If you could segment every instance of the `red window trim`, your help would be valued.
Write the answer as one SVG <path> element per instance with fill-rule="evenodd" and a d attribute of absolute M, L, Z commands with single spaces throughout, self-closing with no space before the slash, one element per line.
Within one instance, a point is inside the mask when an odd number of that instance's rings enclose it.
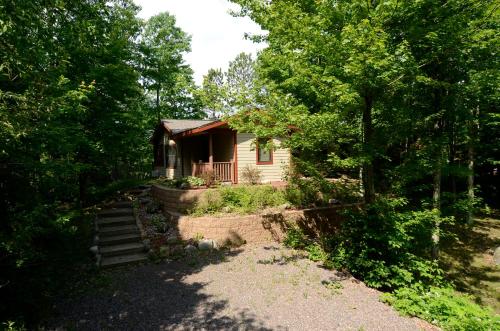
<path fill-rule="evenodd" d="M 259 161 L 259 143 L 257 139 L 256 146 L 256 164 L 259 165 L 272 165 L 273 163 L 273 153 L 272 149 L 269 150 L 270 156 L 270 161 Z"/>

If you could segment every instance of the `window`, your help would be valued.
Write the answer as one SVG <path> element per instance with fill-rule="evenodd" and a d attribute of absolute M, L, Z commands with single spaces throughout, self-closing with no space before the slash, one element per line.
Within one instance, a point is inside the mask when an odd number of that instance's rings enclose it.
<path fill-rule="evenodd" d="M 259 138 L 257 142 L 257 164 L 272 164 L 273 162 L 273 156 L 271 148 L 271 140 L 268 138 Z"/>

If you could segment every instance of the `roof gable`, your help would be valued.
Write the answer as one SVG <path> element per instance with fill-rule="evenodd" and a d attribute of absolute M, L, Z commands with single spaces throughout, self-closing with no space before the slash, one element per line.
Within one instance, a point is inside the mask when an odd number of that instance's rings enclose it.
<path fill-rule="evenodd" d="M 219 120 L 200 120 L 178 119 L 161 119 L 162 124 L 167 131 L 174 135 L 187 131 L 201 127 L 212 123 L 219 122 Z"/>

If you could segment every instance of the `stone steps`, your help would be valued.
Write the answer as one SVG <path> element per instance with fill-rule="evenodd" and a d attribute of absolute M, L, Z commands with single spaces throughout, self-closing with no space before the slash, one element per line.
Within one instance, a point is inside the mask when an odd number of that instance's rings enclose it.
<path fill-rule="evenodd" d="M 100 266 L 105 268 L 146 261 L 147 257 L 141 235 L 134 216 L 131 202 L 127 201 L 117 201 L 98 213 L 97 224 L 97 251 L 99 255 L 98 261 Z"/>
<path fill-rule="evenodd" d="M 118 226 L 123 225 L 134 225 L 136 222 L 134 217 L 130 216 L 117 216 L 119 217 L 114 217 L 100 218 L 97 223 L 99 228 L 101 229 L 102 228 Z"/>
<path fill-rule="evenodd" d="M 147 255 L 143 253 L 142 254 L 138 253 L 140 254 L 132 254 L 117 256 L 112 256 L 103 258 L 101 263 L 101 267 L 106 268 L 120 266 L 133 263 L 143 262 L 147 260 Z"/>
<path fill-rule="evenodd" d="M 99 237 L 108 237 L 113 236 L 130 234 L 139 233 L 139 230 L 135 224 L 131 224 L 133 225 L 125 225 L 113 226 L 103 227 L 99 229 Z"/>
<path fill-rule="evenodd" d="M 132 203 L 129 201 L 117 201 L 113 203 L 108 207 L 113 208 L 130 208 L 132 207 Z"/>
<path fill-rule="evenodd" d="M 126 243 L 124 244 L 120 244 L 109 246 L 104 246 L 99 249 L 100 254 L 104 257 L 126 255 L 138 253 L 143 253 L 144 251 L 144 245 L 141 243 Z"/>
<path fill-rule="evenodd" d="M 122 244 L 138 242 L 142 239 L 139 233 L 134 233 L 132 234 L 119 235 L 113 236 L 100 238 L 99 241 L 99 246 L 108 246 Z"/>
<path fill-rule="evenodd" d="M 111 217 L 124 216 L 128 216 L 133 215 L 133 209 L 131 208 L 111 208 L 100 211 L 98 214 L 98 217 L 107 218 Z"/>

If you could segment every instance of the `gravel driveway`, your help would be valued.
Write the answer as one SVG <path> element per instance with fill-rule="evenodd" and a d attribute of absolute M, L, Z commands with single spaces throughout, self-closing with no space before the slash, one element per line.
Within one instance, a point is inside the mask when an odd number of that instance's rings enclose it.
<path fill-rule="evenodd" d="M 334 271 L 326 270 L 306 259 L 296 252 L 277 245 L 257 246 L 248 246 L 228 252 L 205 255 L 199 254 L 174 261 L 130 267 L 107 272 L 111 282 L 104 288 L 58 304 L 59 316 L 48 324 L 53 329 L 102 330 L 189 330 L 198 329 L 221 330 L 426 330 L 435 328 L 420 320 L 401 317 L 390 307 L 378 301 L 379 293 L 350 277 Z"/>

